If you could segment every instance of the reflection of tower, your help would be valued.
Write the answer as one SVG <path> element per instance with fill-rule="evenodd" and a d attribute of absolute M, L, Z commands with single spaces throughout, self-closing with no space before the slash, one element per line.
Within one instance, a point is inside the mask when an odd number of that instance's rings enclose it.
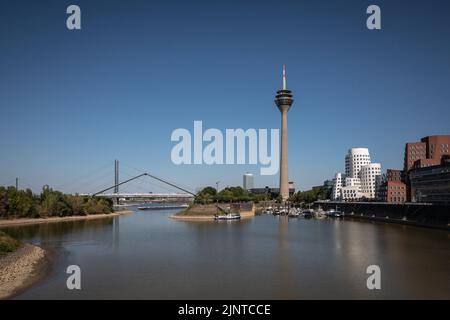
<path fill-rule="evenodd" d="M 120 232 L 119 221 L 120 217 L 114 217 L 113 220 L 113 232 L 112 230 L 113 236 L 113 247 L 115 252 L 117 252 L 119 248 L 119 236 Z"/>
<path fill-rule="evenodd" d="M 295 295 L 294 294 L 293 282 L 292 280 L 295 275 L 295 271 L 291 263 L 288 232 L 289 220 L 288 216 L 279 216 L 279 249 L 278 251 L 279 255 L 278 259 L 280 267 L 279 272 L 280 294 L 282 299 L 293 299 Z"/>
<path fill-rule="evenodd" d="M 287 200 L 289 196 L 289 190 L 288 167 L 288 141 L 287 118 L 287 114 L 293 102 L 293 96 L 291 91 L 286 89 L 286 76 L 285 67 L 283 64 L 282 83 L 282 89 L 277 92 L 275 102 L 281 113 L 281 139 L 280 168 L 280 194 L 283 201 Z"/>

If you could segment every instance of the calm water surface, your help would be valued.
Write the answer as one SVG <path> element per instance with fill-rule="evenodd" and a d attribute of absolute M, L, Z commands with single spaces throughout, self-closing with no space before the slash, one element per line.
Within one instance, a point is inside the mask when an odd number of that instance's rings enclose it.
<path fill-rule="evenodd" d="M 42 246 L 54 252 L 52 268 L 48 276 L 38 284 L 19 295 L 15 299 L 249 299 L 420 299 L 425 298 L 450 299 L 450 234 L 445 231 L 386 224 L 354 221 L 290 219 L 265 215 L 248 220 L 235 222 L 185 222 L 168 219 L 175 210 L 136 212 L 131 215 L 98 220 L 69 222 L 1 229 L 16 237 Z M 80 266 L 82 274 L 82 290 L 69 291 L 66 287 L 66 267 L 73 264 Z M 379 265 L 382 273 L 382 290 L 369 291 L 366 286 L 366 267 L 373 264 Z"/>

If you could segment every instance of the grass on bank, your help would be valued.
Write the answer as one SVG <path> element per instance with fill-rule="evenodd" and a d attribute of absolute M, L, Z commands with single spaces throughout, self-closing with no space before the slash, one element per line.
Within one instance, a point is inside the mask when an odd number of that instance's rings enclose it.
<path fill-rule="evenodd" d="M 194 204 L 196 205 L 191 205 L 186 209 L 182 211 L 177 213 L 176 215 L 183 216 L 212 216 L 217 213 L 217 208 L 213 205 L 200 205 Z"/>
<path fill-rule="evenodd" d="M 0 231 L 0 256 L 6 255 L 8 253 L 12 252 L 16 250 L 21 246 L 20 242 L 12 238 L 6 234 L 4 232 Z"/>

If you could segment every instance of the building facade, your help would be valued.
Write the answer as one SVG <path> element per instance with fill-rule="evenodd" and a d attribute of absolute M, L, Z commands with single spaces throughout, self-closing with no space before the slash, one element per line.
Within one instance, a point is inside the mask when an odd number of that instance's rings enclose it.
<path fill-rule="evenodd" d="M 336 173 L 335 177 L 333 180 L 333 184 L 331 196 L 332 200 L 341 200 L 342 196 L 340 195 L 342 195 L 341 190 L 342 192 L 342 187 L 345 186 L 345 175 L 344 175 L 341 173 Z"/>
<path fill-rule="evenodd" d="M 371 162 L 369 151 L 367 148 L 353 148 L 348 151 L 348 153 L 345 158 L 345 173 L 347 177 L 359 177 L 359 172 L 363 166 L 370 164 Z"/>
<path fill-rule="evenodd" d="M 253 174 L 247 173 L 243 175 L 243 189 L 248 190 L 254 188 L 254 178 Z"/>
<path fill-rule="evenodd" d="M 450 161 L 446 158 L 440 165 L 418 168 L 412 169 L 409 174 L 410 185 L 411 189 L 411 202 L 421 202 L 439 204 L 450 205 Z"/>
<path fill-rule="evenodd" d="M 364 166 L 360 169 L 360 179 L 361 193 L 363 197 L 370 199 L 375 199 L 376 195 L 376 177 L 381 175 L 381 163 L 371 163 Z"/>
<path fill-rule="evenodd" d="M 404 181 L 407 187 L 407 200 L 414 202 L 417 197 L 413 197 L 412 192 L 412 187 L 410 179 L 410 171 L 414 169 L 431 167 L 440 165 L 445 158 L 450 156 L 450 135 L 436 135 L 434 136 L 429 136 L 422 138 L 420 142 L 406 143 L 405 147 L 404 162 Z"/>
<path fill-rule="evenodd" d="M 378 193 L 378 200 L 383 202 L 399 204 L 405 203 L 407 201 L 407 197 L 406 184 L 400 181 L 385 181 L 380 187 Z"/>
<path fill-rule="evenodd" d="M 387 169 L 387 172 L 377 177 L 376 182 L 376 200 L 383 202 L 399 204 L 407 202 L 407 187 L 404 181 L 404 175 L 402 170 L 392 169 Z"/>
<path fill-rule="evenodd" d="M 387 169 L 386 172 L 386 177 L 388 181 L 404 181 L 404 171 L 396 169 Z"/>
<path fill-rule="evenodd" d="M 280 195 L 280 188 L 276 188 L 267 186 L 263 188 L 253 188 L 249 190 L 251 193 L 259 195 L 265 195 L 270 196 L 273 198 L 275 198 Z M 290 196 L 294 194 L 296 190 L 294 189 L 296 188 L 293 188 L 289 189 L 289 194 Z"/>
<path fill-rule="evenodd" d="M 438 135 L 434 136 L 429 136 L 422 138 L 420 142 L 406 143 L 405 149 L 404 162 L 404 169 L 405 173 L 414 168 L 428 167 L 431 166 L 440 165 L 444 156 L 449 156 L 450 135 Z"/>
<path fill-rule="evenodd" d="M 368 148 L 350 148 L 345 158 L 345 174 L 339 173 L 336 174 L 333 180 L 333 186 L 331 196 L 332 200 L 353 201 L 363 198 L 372 199 L 376 199 L 376 184 L 377 178 L 381 173 L 381 164 L 377 163 L 371 163 L 370 154 Z"/>

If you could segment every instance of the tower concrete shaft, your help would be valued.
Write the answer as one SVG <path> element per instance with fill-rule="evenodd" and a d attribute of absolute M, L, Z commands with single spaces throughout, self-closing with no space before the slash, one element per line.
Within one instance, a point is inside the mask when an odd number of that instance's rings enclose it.
<path fill-rule="evenodd" d="M 288 165 L 288 134 L 287 115 L 290 108 L 293 102 L 293 96 L 291 91 L 286 89 L 286 78 L 285 67 L 283 64 L 282 89 L 278 91 L 276 96 L 275 103 L 280 111 L 281 113 L 281 139 L 280 162 L 280 194 L 283 202 L 289 198 L 289 188 Z"/>

